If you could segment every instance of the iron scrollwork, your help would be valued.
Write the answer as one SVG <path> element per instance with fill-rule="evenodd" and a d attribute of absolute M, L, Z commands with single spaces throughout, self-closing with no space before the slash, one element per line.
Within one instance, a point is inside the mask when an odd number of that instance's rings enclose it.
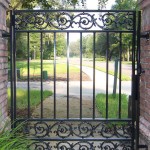
<path fill-rule="evenodd" d="M 104 122 L 97 122 L 77 121 L 79 122 L 64 121 L 50 122 L 42 121 L 40 122 L 31 123 L 27 126 L 25 126 L 26 128 L 25 132 L 26 131 L 28 131 L 28 134 L 34 137 L 42 138 L 45 137 L 58 138 L 65 139 L 73 137 L 74 138 L 82 138 L 80 139 L 97 137 L 106 138 L 127 138 L 125 139 L 131 138 L 132 132 L 131 127 L 132 129 L 132 124 L 131 122 L 125 123 L 116 123 L 108 122 L 110 123 Z"/>
<path fill-rule="evenodd" d="M 17 11 L 15 14 L 15 29 L 18 30 L 30 30 L 28 29 L 35 30 L 42 30 L 46 29 L 57 30 L 68 30 L 66 29 L 75 30 L 96 30 L 94 29 L 101 30 L 126 30 L 128 31 L 133 30 L 133 12 L 83 12 L 69 12 L 65 11 L 51 12 L 45 11 L 47 12 L 34 11 L 36 12 L 21 12 Z"/>
<path fill-rule="evenodd" d="M 105 141 L 101 143 L 98 147 L 99 149 L 106 150 L 131 150 L 132 149 L 130 144 L 127 142 L 109 142 Z"/>
<path fill-rule="evenodd" d="M 93 141 L 89 142 L 89 141 L 84 142 L 80 141 L 74 142 L 76 141 L 71 142 L 67 141 L 67 142 L 62 141 L 58 141 L 54 143 L 55 142 L 44 142 L 40 141 L 38 142 L 34 142 L 30 145 L 28 147 L 29 149 L 33 149 L 48 150 L 98 150 L 96 149 L 105 150 L 132 150 L 131 144 L 130 142 L 126 142 L 120 141 L 121 142 L 111 141 Z"/>
<path fill-rule="evenodd" d="M 55 149 L 60 150 L 89 150 L 106 149 L 110 150 L 114 149 L 125 150 L 130 150 L 132 149 L 131 145 L 131 140 L 132 132 L 131 134 L 132 122 L 130 121 L 126 122 L 122 122 L 116 121 L 117 122 L 97 121 L 36 121 L 29 121 L 25 127 L 26 134 L 28 134 L 31 139 L 38 139 L 29 146 L 28 147 L 32 149 L 51 150 Z M 94 140 L 96 139 L 101 139 L 99 140 Z M 121 139 L 123 140 L 118 140 Z"/>

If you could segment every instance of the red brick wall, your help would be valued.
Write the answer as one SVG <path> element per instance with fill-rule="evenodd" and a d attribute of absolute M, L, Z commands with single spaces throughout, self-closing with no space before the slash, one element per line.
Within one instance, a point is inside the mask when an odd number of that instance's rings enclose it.
<path fill-rule="evenodd" d="M 8 31 L 7 27 L 6 26 L 6 11 L 8 7 L 9 1 L 11 0 L 1 0 L 0 3 L 0 131 L 4 126 L 7 121 L 8 121 L 7 104 L 7 75 L 8 59 L 7 42 L 7 40 L 3 38 L 2 37 L 2 32 L 4 31 Z"/>
<path fill-rule="evenodd" d="M 141 63 L 142 67 L 145 71 L 145 73 L 141 75 L 140 90 L 140 127 L 140 144 L 145 144 L 149 146 L 149 150 L 150 150 L 150 41 L 145 40 L 147 39 L 142 39 L 141 42 Z M 142 11 L 142 32 L 150 32 L 150 0 L 140 0 L 139 4 Z"/>

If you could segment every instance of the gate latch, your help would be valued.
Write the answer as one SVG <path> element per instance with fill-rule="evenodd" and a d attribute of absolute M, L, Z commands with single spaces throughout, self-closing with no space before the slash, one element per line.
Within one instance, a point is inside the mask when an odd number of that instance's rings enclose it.
<path fill-rule="evenodd" d="M 141 32 L 140 38 L 145 38 L 148 42 L 150 38 L 150 32 L 143 32 L 142 34 Z"/>
<path fill-rule="evenodd" d="M 146 145 L 138 145 L 139 150 L 140 149 L 143 149 L 148 150 L 148 146 Z"/>
<path fill-rule="evenodd" d="M 138 75 L 140 75 L 146 72 L 145 71 L 144 69 L 143 71 L 141 64 L 139 64 L 138 71 Z"/>

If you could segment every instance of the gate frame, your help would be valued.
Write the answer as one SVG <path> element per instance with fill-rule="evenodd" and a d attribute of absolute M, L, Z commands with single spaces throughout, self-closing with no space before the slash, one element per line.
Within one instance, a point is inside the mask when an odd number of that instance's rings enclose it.
<path fill-rule="evenodd" d="M 140 82 L 138 81 L 140 80 L 139 78 L 142 72 L 140 62 L 140 32 L 141 24 L 140 26 L 141 20 L 141 12 L 138 13 L 138 22 L 137 24 L 136 17 L 136 11 L 125 11 L 119 10 L 121 11 L 109 10 L 103 10 L 105 11 L 97 10 L 51 10 L 45 11 L 47 10 L 39 10 L 39 12 L 62 12 L 88 12 L 114 12 L 133 12 L 133 19 L 134 17 L 133 26 L 134 29 L 132 33 L 133 34 L 132 38 L 135 34 L 135 38 L 133 39 L 132 48 L 133 49 L 132 54 L 132 101 L 132 106 L 136 106 L 132 108 L 132 146 L 135 145 L 135 149 L 138 149 L 139 147 L 139 114 L 140 116 L 139 99 L 140 95 L 139 90 L 139 86 Z M 16 39 L 15 37 L 15 33 L 17 33 L 15 29 L 15 12 L 19 12 L 18 10 L 16 11 L 12 11 L 11 9 L 10 14 L 10 51 L 11 61 L 10 65 L 11 73 L 11 114 L 12 128 L 15 128 L 17 124 L 17 122 L 23 121 L 25 120 L 23 119 L 21 119 L 18 121 L 16 115 L 16 71 L 15 73 L 16 67 L 16 56 L 15 47 L 16 47 L 15 43 Z M 137 73 L 135 76 L 135 69 L 136 71 L 135 64 L 137 58 Z M 36 12 L 38 10 L 32 11 L 26 11 L 20 10 L 20 12 Z M 137 40 L 137 54 L 135 54 L 136 48 L 135 49 L 136 43 L 136 38 Z M 88 120 L 81 118 L 80 117 L 81 120 L 80 121 L 93 121 L 93 120 Z M 39 118 L 39 121 L 51 121 L 49 120 L 44 119 L 40 120 Z M 104 119 L 104 121 L 116 121 L 109 119 L 111 120 Z M 34 121 L 36 120 L 28 118 L 28 121 L 32 120 Z M 110 31 L 105 30 L 104 32 L 109 33 Z M 96 121 L 101 121 L 98 119 L 94 119 L 95 122 Z M 52 121 L 57 121 L 57 119 L 52 119 Z M 82 33 L 82 31 L 77 31 L 78 33 Z M 74 119 L 72 120 L 77 121 L 79 121 L 79 120 Z M 69 120 L 65 120 L 68 121 L 72 121 L 70 118 Z M 138 27 L 137 32 L 136 29 L 137 25 Z M 96 33 L 97 31 L 90 32 L 94 33 L 95 32 Z M 30 33 L 30 31 L 25 32 L 28 33 Z M 70 31 L 68 32 L 64 32 L 66 33 L 70 33 Z M 136 127 L 134 126 L 136 123 Z M 60 121 L 62 121 L 61 118 Z M 136 142 L 134 141 L 135 139 L 136 141 Z M 126 120 L 125 118 L 124 121 Z"/>

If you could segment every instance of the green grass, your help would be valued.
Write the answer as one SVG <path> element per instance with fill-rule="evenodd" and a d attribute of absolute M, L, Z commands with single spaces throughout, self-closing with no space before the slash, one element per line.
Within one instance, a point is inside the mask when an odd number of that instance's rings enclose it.
<path fill-rule="evenodd" d="M 123 81 L 131 81 L 131 78 L 129 76 L 122 74 L 121 79 Z M 106 68 L 104 68 L 96 66 L 95 69 L 96 69 L 102 72 L 106 73 Z M 115 76 L 114 75 L 114 71 L 110 70 L 108 70 L 108 74 Z M 94 66 L 84 64 L 84 66 L 91 67 L 92 68 Z M 119 80 L 119 73 L 117 77 Z"/>
<path fill-rule="evenodd" d="M 128 65 L 132 65 L 132 61 L 122 61 L 122 63 Z"/>
<path fill-rule="evenodd" d="M 29 69 L 30 67 L 30 76 L 39 76 L 41 73 L 41 62 L 38 60 L 34 61 L 31 61 L 30 64 Z M 27 62 L 28 61 L 17 61 L 16 64 L 17 69 L 20 69 L 20 72 L 21 76 L 27 76 L 28 71 Z M 53 65 L 52 61 L 47 61 L 43 60 L 43 71 L 47 71 L 48 72 L 48 76 L 53 76 L 54 70 L 54 63 Z M 56 64 L 56 73 L 59 74 L 63 74 L 67 73 L 67 65 L 65 64 Z M 70 72 L 74 73 L 78 72 L 77 73 L 80 71 L 79 68 L 75 67 L 70 65 L 69 68 Z"/>
<path fill-rule="evenodd" d="M 28 104 L 28 97 L 27 90 L 23 89 L 17 89 L 16 96 L 16 103 L 17 109 L 23 109 L 27 108 Z M 30 105 L 31 109 L 34 109 L 39 103 L 40 105 L 41 99 L 41 92 L 38 90 L 32 90 L 34 89 L 30 90 Z M 52 92 L 50 91 L 43 91 L 43 100 L 52 95 Z M 10 89 L 7 90 L 8 96 L 8 103 L 9 109 L 11 104 L 10 95 Z"/>
<path fill-rule="evenodd" d="M 131 81 L 131 78 L 129 76 L 122 74 L 121 79 L 123 81 Z M 98 70 L 106 73 L 106 69 L 105 68 L 101 68 L 96 66 L 97 71 Z M 114 71 L 110 70 L 109 69 L 108 74 L 115 76 L 114 75 Z M 117 77 L 119 78 L 119 73 Z"/>
<path fill-rule="evenodd" d="M 112 94 L 109 94 L 108 97 L 108 118 L 117 118 L 119 117 L 118 113 L 119 115 L 119 94 L 116 94 L 116 96 Z M 106 94 L 97 94 L 96 99 L 96 106 L 101 116 L 99 117 L 105 118 L 106 116 Z M 121 96 L 121 118 L 127 118 L 128 116 L 128 104 L 127 95 L 123 94 Z"/>
<path fill-rule="evenodd" d="M 30 63 L 30 71 L 29 69 L 30 73 L 30 78 L 34 77 L 35 78 L 40 76 L 41 74 L 41 64 L 39 60 L 32 60 Z M 27 61 L 17 61 L 16 65 L 17 69 L 21 69 L 20 70 L 21 79 L 27 78 L 26 77 L 28 73 L 27 65 Z M 49 77 L 53 77 L 54 73 L 54 66 L 52 61 L 43 60 L 43 71 L 47 71 Z M 67 72 L 67 65 L 62 63 L 58 63 L 60 64 L 56 64 L 56 73 L 59 74 L 66 74 Z M 72 73 L 78 73 L 80 72 L 79 68 L 78 68 L 74 66 L 70 65 L 69 67 L 69 71 Z M 127 75 L 122 74 L 121 80 L 124 81 L 129 81 L 132 79 Z M 106 68 L 104 68 L 96 66 L 97 71 L 98 70 L 106 73 Z M 114 71 L 109 69 L 108 74 L 113 75 L 114 75 Z M 125 64 L 131 64 L 131 62 L 122 62 Z M 84 64 L 84 66 L 92 67 L 92 66 Z M 118 77 L 119 79 L 119 75 L 118 73 Z"/>

